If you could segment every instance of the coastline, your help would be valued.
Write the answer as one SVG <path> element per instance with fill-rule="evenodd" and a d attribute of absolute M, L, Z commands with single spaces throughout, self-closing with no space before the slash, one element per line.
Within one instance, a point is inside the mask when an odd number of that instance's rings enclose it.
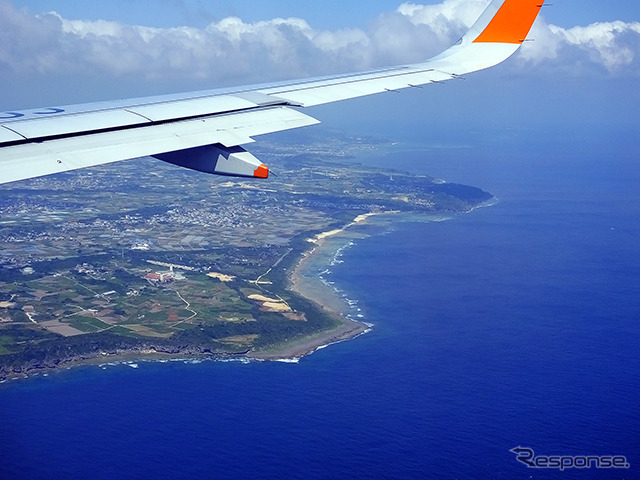
<path fill-rule="evenodd" d="M 196 349 L 186 348 L 182 351 L 168 352 L 153 348 L 137 349 L 133 348 L 120 350 L 113 352 L 100 352 L 93 355 L 79 355 L 75 357 L 65 358 L 54 364 L 47 364 L 36 366 L 26 366 L 18 371 L 0 372 L 0 385 L 9 381 L 39 376 L 45 376 L 60 371 L 86 366 L 94 366 L 101 367 L 117 365 L 127 365 L 137 368 L 137 363 L 152 362 L 217 360 L 239 360 L 246 359 L 246 352 L 237 354 L 205 353 Z"/>
<path fill-rule="evenodd" d="M 313 302 L 327 314 L 333 317 L 337 324 L 335 328 L 320 332 L 260 351 L 248 352 L 247 357 L 252 359 L 265 360 L 296 361 L 305 356 L 333 344 L 353 339 L 372 330 L 372 325 L 349 317 L 348 311 L 353 307 L 337 290 L 329 285 L 318 273 L 326 271 L 330 265 L 343 248 L 350 243 L 345 240 L 338 246 L 331 244 L 331 240 L 335 241 L 337 236 L 344 233 L 352 226 L 364 223 L 370 216 L 397 213 L 393 212 L 369 213 L 359 215 L 350 222 L 340 228 L 320 233 L 306 240 L 315 245 L 312 249 L 303 254 L 292 271 L 288 274 L 289 290 Z"/>
<path fill-rule="evenodd" d="M 289 290 L 313 302 L 327 314 L 331 316 L 338 324 L 335 328 L 323 331 L 260 351 L 252 351 L 247 354 L 248 359 L 265 360 L 295 361 L 318 350 L 335 343 L 350 340 L 371 330 L 371 325 L 348 318 L 346 311 L 350 306 L 345 299 L 341 298 L 336 290 L 325 283 L 317 273 L 319 269 L 313 263 L 319 254 L 331 254 L 335 258 L 336 249 L 328 245 L 327 238 L 343 231 L 353 224 L 350 223 L 342 229 L 322 233 L 313 238 L 314 248 L 301 257 L 292 271 L 288 276 Z"/>
<path fill-rule="evenodd" d="M 309 238 L 309 242 L 314 244 L 313 248 L 303 253 L 291 271 L 287 275 L 288 289 L 314 303 L 336 321 L 336 327 L 292 340 L 282 344 L 272 346 L 263 350 L 224 354 L 207 352 L 188 347 L 181 351 L 164 352 L 153 347 L 126 349 L 108 353 L 98 352 L 94 355 L 85 355 L 63 359 L 57 363 L 34 366 L 26 366 L 18 371 L 7 372 L 0 376 L 0 383 L 10 380 L 48 374 L 58 370 L 64 370 L 80 366 L 98 366 L 118 364 L 137 366 L 136 362 L 159 361 L 228 360 L 228 359 L 245 360 L 297 362 L 300 358 L 333 344 L 353 339 L 371 330 L 371 325 L 351 318 L 347 313 L 352 307 L 345 298 L 341 297 L 338 291 L 322 279 L 318 272 L 326 271 L 344 246 L 349 243 L 346 239 L 337 246 L 335 244 L 339 234 L 343 234 L 352 226 L 364 223 L 366 219 L 377 213 L 366 213 L 358 216 L 341 228 L 321 233 Z"/>

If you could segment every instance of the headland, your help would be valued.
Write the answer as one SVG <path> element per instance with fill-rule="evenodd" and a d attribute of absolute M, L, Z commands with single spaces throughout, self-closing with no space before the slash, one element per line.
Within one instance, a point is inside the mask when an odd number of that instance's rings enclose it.
<path fill-rule="evenodd" d="M 144 158 L 119 164 L 117 170 L 108 165 L 0 187 L 0 380 L 79 364 L 150 359 L 202 358 L 240 358 L 293 361 L 326 345 L 354 338 L 371 327 L 349 312 L 349 304 L 320 274 L 352 236 L 364 235 L 370 216 L 407 212 L 449 215 L 469 211 L 493 197 L 480 189 L 394 171 L 367 168 L 335 158 L 353 154 L 345 146 L 328 161 L 311 152 L 273 149 L 269 154 L 280 176 L 266 182 L 224 181 Z"/>

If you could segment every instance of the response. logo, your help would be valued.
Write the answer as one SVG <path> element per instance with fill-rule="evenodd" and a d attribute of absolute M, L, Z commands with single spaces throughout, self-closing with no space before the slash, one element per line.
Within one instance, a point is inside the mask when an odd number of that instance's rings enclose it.
<path fill-rule="evenodd" d="M 630 465 L 625 456 L 619 455 L 607 455 L 603 456 L 587 455 L 572 456 L 562 455 L 554 455 L 550 456 L 540 455 L 536 456 L 533 449 L 524 447 L 517 447 L 509 450 L 517 455 L 516 460 L 530 468 L 567 470 L 568 469 L 588 469 L 592 468 L 601 469 L 629 469 Z"/>

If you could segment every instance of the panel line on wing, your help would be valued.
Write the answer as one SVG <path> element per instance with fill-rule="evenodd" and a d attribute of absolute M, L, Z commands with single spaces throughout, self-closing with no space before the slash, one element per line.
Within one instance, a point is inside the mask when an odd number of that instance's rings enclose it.
<path fill-rule="evenodd" d="M 153 120 L 150 118 L 140 113 L 133 111 L 129 109 L 124 109 L 125 111 L 138 116 L 149 122 L 153 123 Z"/>
<path fill-rule="evenodd" d="M 152 121 L 137 113 L 126 110 L 118 110 L 123 112 L 126 111 L 143 119 L 145 123 L 133 123 L 108 127 L 91 129 L 37 136 L 28 136 L 24 133 L 4 125 L 0 125 L 1 126 L 18 134 L 21 138 L 16 138 L 4 140 L 0 137 L 0 145 L 7 146 L 23 144 L 67 138 L 71 138 L 103 133 L 133 130 L 149 128 L 155 126 L 165 125 L 187 121 L 203 119 L 202 120 L 226 116 L 259 110 L 265 110 L 266 107 L 255 106 L 241 110 L 216 112 L 215 114 L 207 114 L 195 115 L 190 117 L 174 118 L 156 121 Z M 285 106 L 289 103 L 283 100 L 279 104 L 275 104 L 271 107 L 279 108 L 278 105 Z"/>
<path fill-rule="evenodd" d="M 1 129 L 0 130 L 0 144 L 25 140 L 26 138 L 18 132 L 9 127 L 5 125 L 0 125 Z"/>
<path fill-rule="evenodd" d="M 335 82 L 326 82 L 316 85 L 310 85 L 308 84 L 304 87 L 282 90 L 277 90 L 273 93 L 278 94 L 297 92 L 314 89 L 344 85 L 363 83 L 370 81 L 375 81 L 400 77 L 414 74 L 427 73 L 435 70 L 429 69 L 415 70 L 405 67 L 408 71 L 403 71 L 400 73 L 391 74 L 387 75 L 373 76 L 369 78 L 363 78 L 365 75 L 350 76 L 342 77 L 341 81 Z"/>

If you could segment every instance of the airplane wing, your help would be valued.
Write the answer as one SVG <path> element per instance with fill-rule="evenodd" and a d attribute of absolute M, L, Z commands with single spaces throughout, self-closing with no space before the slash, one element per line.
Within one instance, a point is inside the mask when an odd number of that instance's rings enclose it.
<path fill-rule="evenodd" d="M 452 47 L 426 62 L 378 69 L 357 73 L 263 85 L 116 101 L 0 113 L 0 183 L 4 183 L 148 155 L 178 165 L 209 173 L 224 175 L 267 178 L 269 168 L 240 146 L 254 141 L 253 136 L 315 124 L 317 120 L 301 112 L 301 108 L 388 91 L 440 82 L 496 65 L 511 56 L 524 41 L 545 0 L 493 0 L 467 34 Z"/>

